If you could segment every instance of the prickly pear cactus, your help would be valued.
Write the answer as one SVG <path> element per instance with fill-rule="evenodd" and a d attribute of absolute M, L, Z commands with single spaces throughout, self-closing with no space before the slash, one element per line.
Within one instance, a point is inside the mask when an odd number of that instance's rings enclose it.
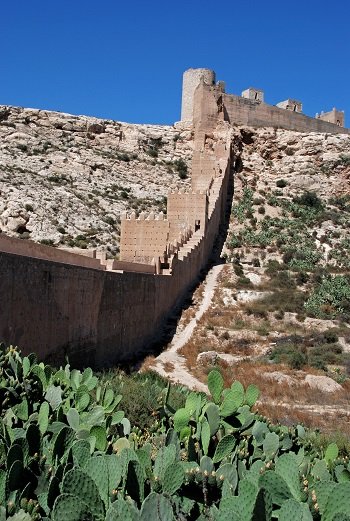
<path fill-rule="evenodd" d="M 56 500 L 54 506 L 52 514 L 52 521 L 61 521 L 63 520 L 68 521 L 98 521 L 92 514 L 88 505 L 74 495 L 65 493 L 59 496 Z M 102 520 L 104 518 L 98 518 Z"/>
<path fill-rule="evenodd" d="M 104 505 L 95 482 L 89 475 L 80 469 L 74 468 L 67 472 L 64 477 L 61 489 L 63 494 L 67 494 L 76 498 L 78 503 L 86 504 L 91 512 L 97 518 L 103 518 L 105 514 L 105 510 Z M 56 499 L 55 506 L 57 502 L 59 498 Z"/>
<path fill-rule="evenodd" d="M 152 492 L 144 501 L 142 505 L 141 512 L 141 521 L 147 521 L 151 520 L 158 521 L 175 521 L 175 519 L 171 503 L 168 498 L 160 494 L 154 493 L 156 492 Z"/>

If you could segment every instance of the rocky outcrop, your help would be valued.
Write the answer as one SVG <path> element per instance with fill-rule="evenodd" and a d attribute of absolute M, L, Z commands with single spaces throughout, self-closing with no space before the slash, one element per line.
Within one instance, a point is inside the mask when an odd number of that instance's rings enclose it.
<path fill-rule="evenodd" d="M 282 179 L 287 182 L 286 187 L 278 189 L 285 195 L 290 195 L 294 192 L 299 193 L 303 190 L 315 191 L 319 197 L 329 197 L 333 195 L 343 195 L 350 192 L 350 135 L 346 134 L 303 133 L 279 129 L 267 128 L 254 129 L 241 127 L 240 131 L 243 139 L 240 169 L 240 176 L 248 180 L 256 180 L 257 190 L 265 190 L 268 185 L 276 188 L 276 181 Z M 241 183 L 237 183 L 238 188 Z"/>

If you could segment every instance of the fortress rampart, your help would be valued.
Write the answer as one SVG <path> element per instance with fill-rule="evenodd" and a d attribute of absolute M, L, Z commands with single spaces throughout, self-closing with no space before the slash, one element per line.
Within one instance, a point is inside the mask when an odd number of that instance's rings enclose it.
<path fill-rule="evenodd" d="M 215 93 L 218 102 L 223 108 L 223 119 L 233 125 L 242 125 L 256 127 L 272 127 L 303 132 L 344 133 L 349 133 L 350 129 L 344 128 L 344 112 L 334 109 L 330 112 L 318 114 L 314 118 L 301 113 L 302 105 L 299 101 L 290 99 L 279 103 L 275 106 L 264 103 L 264 93 L 260 89 L 250 88 L 242 92 L 242 96 L 225 93 L 225 82 L 215 82 L 215 72 L 208 69 L 191 69 L 185 71 L 183 79 L 182 110 L 181 117 L 183 121 L 196 121 L 198 108 L 194 101 L 194 93 L 198 87 L 207 92 Z"/>
<path fill-rule="evenodd" d="M 333 123 L 328 122 L 321 119 L 313 118 L 297 112 L 258 102 L 229 94 L 223 94 L 223 101 L 226 111 L 225 115 L 228 121 L 232 124 L 262 127 L 274 127 L 303 132 L 343 133 L 349 133 L 349 129 L 344 128 Z"/>
<path fill-rule="evenodd" d="M 207 75 L 196 84 L 199 75 L 191 72 L 189 81 L 191 96 L 185 98 L 184 114 L 192 113 L 194 133 L 191 188 L 188 192 L 169 193 L 167 214 L 122 215 L 120 260 L 107 260 L 103 255 L 87 257 L 18 239 L 11 239 L 0 233 L 0 340 L 21 346 L 25 353 L 34 350 L 40 358 L 61 363 L 67 354 L 73 364 L 104 366 L 133 358 L 146 351 L 150 344 L 161 335 L 163 325 L 208 262 L 226 210 L 228 185 L 234 158 L 232 149 L 233 133 L 231 125 L 274 126 L 308 132 L 350 132 L 323 119 L 313 119 L 296 112 L 263 104 L 261 91 L 248 90 L 247 98 L 225 94 L 223 83 L 215 84 L 215 76 Z M 328 118 L 339 117 L 337 113 Z"/>
<path fill-rule="evenodd" d="M 121 251 L 120 261 L 84 257 L 68 252 L 18 239 L 11 239 L 0 234 L 0 293 L 7 296 L 0 303 L 0 339 L 7 343 L 18 344 L 26 352 L 34 350 L 40 358 L 60 363 L 67 354 L 73 364 L 104 366 L 135 357 L 145 350 L 161 334 L 164 323 L 208 262 L 226 209 L 227 186 L 231 168 L 231 136 L 228 124 L 221 121 L 217 109 L 215 117 L 209 117 L 206 108 L 196 124 L 194 144 L 196 153 L 192 168 L 192 190 L 169 193 L 168 215 L 141 214 L 137 217 L 133 214 L 122 216 Z M 209 146 L 207 136 L 211 136 Z"/>

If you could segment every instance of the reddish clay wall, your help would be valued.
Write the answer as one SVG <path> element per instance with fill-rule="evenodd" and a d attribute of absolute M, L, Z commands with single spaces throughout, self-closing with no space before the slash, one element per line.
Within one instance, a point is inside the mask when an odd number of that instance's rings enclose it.
<path fill-rule="evenodd" d="M 140 219 L 123 219 L 121 229 L 120 254 L 121 260 L 125 261 L 146 262 L 150 262 L 155 258 L 163 256 L 166 250 L 166 245 L 169 239 L 169 222 L 165 220 L 146 220 Z"/>

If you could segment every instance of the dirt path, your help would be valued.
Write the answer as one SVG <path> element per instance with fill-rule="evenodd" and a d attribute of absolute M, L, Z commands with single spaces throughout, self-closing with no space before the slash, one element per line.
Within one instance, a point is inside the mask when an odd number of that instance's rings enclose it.
<path fill-rule="evenodd" d="M 180 331 L 178 328 L 168 349 L 159 355 L 156 359 L 152 368 L 161 375 L 172 381 L 200 391 L 207 392 L 207 386 L 191 375 L 186 365 L 186 360 L 179 352 L 184 345 L 189 341 L 198 322 L 203 315 L 209 308 L 213 299 L 218 277 L 225 264 L 215 265 L 209 272 L 205 281 L 204 289 L 201 303 L 195 315 L 184 329 Z"/>

